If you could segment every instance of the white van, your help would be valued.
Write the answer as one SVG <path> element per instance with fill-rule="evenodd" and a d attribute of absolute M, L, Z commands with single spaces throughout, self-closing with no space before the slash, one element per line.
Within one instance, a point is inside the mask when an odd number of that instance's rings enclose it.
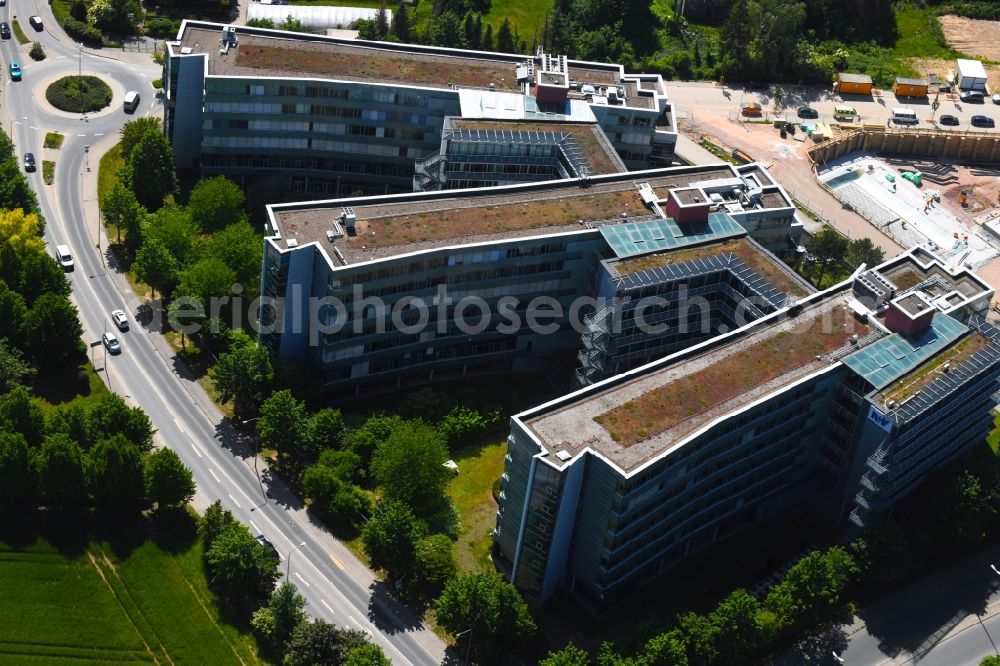
<path fill-rule="evenodd" d="M 60 266 L 66 271 L 73 270 L 74 266 L 74 261 L 72 257 L 70 249 L 65 245 L 56 245 L 56 258 Z"/>
<path fill-rule="evenodd" d="M 124 109 L 126 113 L 134 113 L 140 102 L 140 96 L 138 92 L 134 91 L 128 91 L 124 99 Z"/>
<path fill-rule="evenodd" d="M 894 108 L 892 112 L 892 120 L 895 124 L 902 125 L 915 125 L 920 123 L 914 110 L 907 108 Z"/>

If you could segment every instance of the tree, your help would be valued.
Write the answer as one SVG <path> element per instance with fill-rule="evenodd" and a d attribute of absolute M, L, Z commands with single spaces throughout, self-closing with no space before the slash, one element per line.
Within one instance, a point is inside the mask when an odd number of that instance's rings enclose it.
<path fill-rule="evenodd" d="M 221 531 L 212 541 L 211 547 L 206 551 L 206 561 L 209 581 L 221 592 L 232 607 L 247 612 L 262 605 L 270 597 L 280 573 L 277 569 L 278 561 L 266 547 L 257 541 L 242 523 L 234 521 L 223 527 Z"/>
<path fill-rule="evenodd" d="M 183 268 L 194 262 L 198 258 L 201 228 L 185 207 L 177 205 L 169 205 L 163 207 L 154 214 L 148 216 L 142 228 L 143 243 L 156 240 L 169 250 L 176 260 L 179 268 Z"/>
<path fill-rule="evenodd" d="M 145 492 L 145 483 L 140 448 L 119 433 L 107 439 L 102 439 L 88 452 L 87 465 L 88 485 L 96 506 L 107 509 L 122 510 L 132 510 L 143 504 Z"/>
<path fill-rule="evenodd" d="M 22 326 L 28 310 L 22 295 L 8 287 L 6 282 L 0 279 L 0 337 L 6 340 L 15 347 L 22 347 Z"/>
<path fill-rule="evenodd" d="M 278 30 L 297 32 L 306 32 L 303 24 L 300 20 L 296 19 L 290 14 L 277 26 Z"/>
<path fill-rule="evenodd" d="M 401 0 L 397 6 L 393 16 L 391 32 L 403 43 L 410 41 L 410 31 L 409 12 L 404 1 Z"/>
<path fill-rule="evenodd" d="M 122 127 L 120 131 L 121 140 L 120 145 L 121 155 L 128 163 L 132 158 L 134 148 L 147 133 L 162 134 L 163 132 L 161 119 L 156 116 L 143 116 L 125 123 Z"/>
<path fill-rule="evenodd" d="M 34 377 L 36 373 L 36 369 L 24 360 L 20 350 L 10 345 L 5 338 L 0 337 L 0 394 L 6 393 L 16 387 L 22 386 L 24 381 Z"/>
<path fill-rule="evenodd" d="M 849 241 L 846 253 L 846 262 L 851 268 L 856 268 L 863 264 L 870 268 L 876 266 L 884 261 L 884 251 L 876 246 L 869 238 L 862 238 Z"/>
<path fill-rule="evenodd" d="M 467 48 L 474 49 L 479 49 L 482 37 L 482 24 L 481 15 L 472 12 L 468 12 L 462 22 L 462 27 L 464 38 Z"/>
<path fill-rule="evenodd" d="M 171 252 L 162 244 L 154 239 L 150 239 L 143 243 L 136 254 L 132 267 L 137 280 L 150 286 L 154 296 L 157 291 L 164 297 L 168 297 L 173 292 L 178 280 L 178 262 Z"/>
<path fill-rule="evenodd" d="M 426 517 L 439 510 L 446 503 L 445 490 L 449 477 L 444 464 L 448 458 L 448 452 L 442 435 L 435 429 L 420 421 L 408 421 L 393 430 L 389 437 L 378 445 L 371 466 L 373 476 L 387 499 L 395 499 L 411 507 L 416 515 Z"/>
<path fill-rule="evenodd" d="M 362 515 L 371 511 L 371 494 L 356 485 L 355 478 L 360 467 L 358 456 L 352 452 L 329 449 L 322 452 L 317 462 L 307 468 L 302 481 L 306 496 L 317 510 L 322 512 L 331 519 L 348 524 L 357 524 Z"/>
<path fill-rule="evenodd" d="M 138 202 L 150 211 L 156 211 L 162 206 L 167 195 L 173 195 L 177 190 L 177 181 L 173 165 L 172 147 L 169 141 L 162 133 L 146 132 L 132 150 L 129 161 L 132 166 L 131 186 Z M 141 164 L 141 168 L 135 167 Z"/>
<path fill-rule="evenodd" d="M 403 424 L 403 419 L 396 415 L 376 413 L 367 418 L 365 422 L 358 428 L 348 432 L 344 437 L 344 445 L 360 457 L 365 468 L 369 467 L 373 454 L 379 443 L 387 440 L 394 430 Z"/>
<path fill-rule="evenodd" d="M 515 53 L 515 46 L 510 24 L 509 19 L 505 17 L 497 32 L 496 39 L 496 50 L 503 53 Z"/>
<path fill-rule="evenodd" d="M 390 581 L 401 580 L 413 572 L 416 562 L 417 542 L 426 535 L 427 527 L 418 521 L 409 508 L 401 502 L 387 499 L 377 504 L 371 517 L 362 529 L 361 536 L 363 546 L 373 569 L 384 569 Z"/>
<path fill-rule="evenodd" d="M 197 305 L 203 308 L 198 318 L 203 322 L 216 313 L 221 313 L 227 304 L 223 299 L 228 299 L 236 282 L 236 275 L 222 260 L 210 257 L 198 261 L 180 273 L 179 283 L 172 296 L 177 306 Z M 187 304 L 180 300 L 185 299 Z"/>
<path fill-rule="evenodd" d="M 37 447 L 41 445 L 45 434 L 44 416 L 41 409 L 33 400 L 29 392 L 22 387 L 16 387 L 5 395 L 0 395 L 0 430 L 19 434 L 24 437 L 30 446 Z"/>
<path fill-rule="evenodd" d="M 192 189 L 187 206 L 188 212 L 201 229 L 209 233 L 221 230 L 229 226 L 245 220 L 245 195 L 239 187 L 225 176 L 222 175 L 199 181 Z"/>
<path fill-rule="evenodd" d="M 353 650 L 368 644 L 367 636 L 362 631 L 342 629 L 321 619 L 311 622 L 303 622 L 296 627 L 289 642 L 285 657 L 285 666 L 314 666 L 322 664 L 342 664 Z"/>
<path fill-rule="evenodd" d="M 514 587 L 503 580 L 495 570 L 463 575 L 450 581 L 435 604 L 435 614 L 439 625 L 454 636 L 466 630 L 477 654 L 489 654 L 497 651 L 504 646 L 527 640 L 536 632 L 536 626 L 526 604 Z"/>
<path fill-rule="evenodd" d="M 843 261 L 848 247 L 848 239 L 829 227 L 825 227 L 811 240 L 806 243 L 807 250 L 815 257 L 817 266 L 820 272 L 816 283 L 821 285 L 822 279 L 826 272 L 828 264 L 833 261 Z"/>
<path fill-rule="evenodd" d="M 38 204 L 37 199 L 27 180 L 21 172 L 18 160 L 6 159 L 0 161 L 0 210 L 15 212 L 19 210 L 28 211 L 33 214 L 38 211 Z"/>
<path fill-rule="evenodd" d="M 273 393 L 261 405 L 260 416 L 256 423 L 257 432 L 264 447 L 276 450 L 280 454 L 295 454 L 299 452 L 299 445 L 308 432 L 308 417 L 304 404 L 295 399 L 290 390 L 281 390 Z"/>
<path fill-rule="evenodd" d="M 481 44 L 481 50 L 486 51 L 495 51 L 496 49 L 492 25 L 487 24 L 484 29 Z"/>
<path fill-rule="evenodd" d="M 241 220 L 209 235 L 205 251 L 206 256 L 215 258 L 225 263 L 235 274 L 236 280 L 244 286 L 246 292 L 255 293 L 260 281 L 262 254 L 262 245 L 260 239 L 246 220 Z"/>
<path fill-rule="evenodd" d="M 0 504 L 11 505 L 32 502 L 36 496 L 35 468 L 33 451 L 21 433 L 6 431 L 0 431 Z"/>
<path fill-rule="evenodd" d="M 0 245 L 9 245 L 18 257 L 23 257 L 30 253 L 44 253 L 45 249 L 42 237 L 42 224 L 38 215 L 19 208 L 0 210 Z"/>
<path fill-rule="evenodd" d="M 1000 666 L 1000 656 L 994 655 L 984 657 L 979 663 L 979 666 Z"/>
<path fill-rule="evenodd" d="M 825 551 L 813 551 L 791 566 L 781 582 L 770 589 L 765 600 L 765 607 L 775 615 L 780 626 L 787 628 L 806 626 L 829 618 L 832 612 L 840 610 L 842 602 L 841 594 L 848 583 L 857 572 L 857 567 L 848 553 L 839 546 Z"/>
<path fill-rule="evenodd" d="M 641 663 L 659 666 L 688 666 L 685 647 L 683 638 L 678 630 L 675 629 L 655 636 L 646 643 L 639 659 Z"/>
<path fill-rule="evenodd" d="M 56 433 L 46 437 L 38 456 L 39 489 L 43 502 L 50 507 L 82 507 L 88 505 L 88 491 L 86 477 L 86 457 L 81 447 L 67 435 L 62 433 Z"/>
<path fill-rule="evenodd" d="M 300 624 L 307 621 L 307 615 L 304 610 L 306 599 L 298 593 L 294 584 L 286 581 L 277 587 L 272 593 L 266 605 L 254 612 L 251 622 L 254 632 L 279 654 L 283 653 L 286 645 L 296 627 Z"/>
<path fill-rule="evenodd" d="M 156 431 L 146 413 L 140 407 L 129 407 L 121 396 L 115 393 L 107 393 L 101 397 L 99 401 L 92 409 L 89 415 L 91 428 L 106 438 L 120 433 L 130 442 L 138 446 L 141 451 L 150 451 L 153 446 L 153 436 Z"/>
<path fill-rule="evenodd" d="M 932 116 L 931 120 L 933 121 L 935 116 L 937 112 L 940 107 L 939 93 L 936 93 L 931 103 L 932 112 Z"/>
<path fill-rule="evenodd" d="M 46 429 L 48 434 L 62 433 L 68 436 L 70 440 L 75 442 L 85 451 L 89 450 L 100 437 L 96 435 L 91 425 L 89 411 L 79 405 L 71 405 L 59 409 L 50 415 Z"/>
<path fill-rule="evenodd" d="M 346 433 L 346 426 L 341 410 L 326 407 L 315 413 L 309 418 L 306 430 L 306 435 L 302 444 L 306 458 L 311 461 L 316 460 L 325 449 L 340 449 L 344 447 L 344 440 Z"/>
<path fill-rule="evenodd" d="M 69 357 L 79 353 L 80 339 L 83 335 L 83 328 L 77 315 L 76 308 L 64 295 L 49 293 L 38 297 L 24 319 L 23 333 L 28 352 L 34 365 L 43 370 L 63 366 Z"/>
<path fill-rule="evenodd" d="M 356 647 L 350 651 L 343 663 L 343 666 L 391 666 L 391 662 L 385 655 L 380 646 L 373 644 L 368 644 Z"/>
<path fill-rule="evenodd" d="M 774 107 L 776 111 L 781 108 L 784 96 L 784 92 L 782 86 L 774 86 L 771 91 L 774 104 Z"/>
<path fill-rule="evenodd" d="M 39 252 L 29 252 L 21 258 L 18 290 L 29 305 L 34 303 L 41 294 L 49 293 L 65 297 L 69 296 L 71 288 L 63 270 L 52 257 L 45 253 Z"/>
<path fill-rule="evenodd" d="M 199 524 L 199 532 L 202 538 L 205 553 L 209 550 L 219 536 L 227 526 L 235 522 L 235 520 L 231 512 L 222 508 L 221 501 L 217 500 L 206 509 Z"/>
<path fill-rule="evenodd" d="M 453 48 L 465 48 L 466 43 L 461 21 L 457 15 L 450 11 L 446 11 L 433 18 L 427 30 L 427 41 L 434 45 Z"/>
<path fill-rule="evenodd" d="M 389 32 L 390 27 L 386 4 L 386 0 L 381 0 L 375 15 L 374 20 L 376 30 L 380 38 L 385 37 Z"/>
<path fill-rule="evenodd" d="M 850 553 L 859 567 L 859 581 L 867 587 L 894 586 L 904 583 L 913 571 L 914 565 L 914 547 L 906 530 L 902 529 L 891 517 L 877 529 L 867 532 L 850 544 Z"/>
<path fill-rule="evenodd" d="M 275 29 L 276 27 L 272 19 L 265 18 L 251 18 L 253 19 L 248 19 L 246 25 L 249 27 L 253 27 L 271 29 Z"/>
<path fill-rule="evenodd" d="M 163 448 L 154 452 L 147 458 L 145 468 L 145 478 L 147 497 L 151 503 L 156 503 L 159 508 L 188 504 L 194 496 L 196 487 L 192 471 L 185 466 L 177 454 L 169 449 Z"/>
<path fill-rule="evenodd" d="M 678 617 L 676 623 L 678 629 L 686 646 L 687 659 L 689 666 L 709 666 L 714 663 L 718 656 L 716 642 L 719 636 L 717 628 L 708 617 L 691 612 L 687 612 Z"/>
<path fill-rule="evenodd" d="M 274 375 L 269 352 L 265 347 L 251 343 L 237 348 L 220 356 L 217 364 L 210 369 L 209 374 L 215 388 L 219 393 L 223 403 L 232 402 L 235 415 L 239 418 L 246 418 L 255 410 L 260 403 L 266 387 Z"/>
<path fill-rule="evenodd" d="M 717 633 L 725 639 L 717 643 L 719 654 L 719 663 L 735 665 L 745 664 L 763 645 L 764 632 L 760 616 L 760 603 L 741 588 L 729 594 L 709 615 L 709 620 Z"/>
<path fill-rule="evenodd" d="M 558 652 L 550 651 L 547 656 L 538 663 L 538 666 L 589 666 L 590 660 L 588 653 L 570 642 L 567 646 Z"/>
<path fill-rule="evenodd" d="M 447 583 L 457 575 L 458 570 L 454 554 L 454 547 L 451 540 L 445 534 L 434 534 L 421 539 L 416 543 L 415 554 L 415 571 L 417 575 L 420 591 L 427 596 L 437 596 Z"/>
<path fill-rule="evenodd" d="M 125 243 L 127 248 L 134 252 L 142 242 L 142 222 L 146 219 L 147 213 L 143 207 L 139 204 L 133 192 L 123 184 L 121 180 L 116 179 L 112 187 L 101 200 L 101 210 L 105 223 L 116 227 L 117 231 L 118 242 L 121 242 L 121 231 L 125 230 Z"/>

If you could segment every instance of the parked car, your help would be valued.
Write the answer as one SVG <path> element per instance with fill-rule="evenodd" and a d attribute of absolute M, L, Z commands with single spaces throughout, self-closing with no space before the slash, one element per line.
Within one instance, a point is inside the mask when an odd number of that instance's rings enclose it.
<path fill-rule="evenodd" d="M 953 115 L 946 114 L 939 117 L 939 124 L 947 126 L 958 126 L 960 123 L 959 119 Z"/>
<path fill-rule="evenodd" d="M 24 168 L 26 172 L 34 172 L 36 169 L 36 163 L 35 156 L 30 152 L 26 152 L 24 155 Z"/>
<path fill-rule="evenodd" d="M 255 537 L 258 542 L 268 550 L 269 555 L 275 559 L 280 559 L 280 555 L 274 545 L 265 537 L 262 534 Z"/>
<path fill-rule="evenodd" d="M 0 38 L 5 39 L 11 39 L 11 30 L 9 24 L 5 21 L 0 22 Z"/>
<path fill-rule="evenodd" d="M 998 93 L 992 95 L 991 99 L 994 104 L 1000 104 L 1000 93 Z"/>
<path fill-rule="evenodd" d="M 971 124 L 976 127 L 991 128 L 995 127 L 995 122 L 992 118 L 982 115 L 974 115 L 971 119 Z"/>
<path fill-rule="evenodd" d="M 122 309 L 111 311 L 111 318 L 120 331 L 127 331 L 129 328 L 129 322 L 126 314 Z"/>
<path fill-rule="evenodd" d="M 119 341 L 113 332 L 105 332 L 102 337 L 102 341 L 108 352 L 113 354 L 117 354 L 121 352 L 121 346 Z"/>
<path fill-rule="evenodd" d="M 808 119 L 817 119 L 819 115 L 817 111 L 810 107 L 807 106 L 798 108 L 797 114 L 799 118 Z"/>
<path fill-rule="evenodd" d="M 12 61 L 9 66 L 9 70 L 12 81 L 20 81 L 22 77 L 22 73 L 21 69 L 19 65 L 16 61 Z"/>
<path fill-rule="evenodd" d="M 974 103 L 984 103 L 984 93 L 977 91 L 962 91 L 960 94 L 960 100 L 965 102 Z"/>

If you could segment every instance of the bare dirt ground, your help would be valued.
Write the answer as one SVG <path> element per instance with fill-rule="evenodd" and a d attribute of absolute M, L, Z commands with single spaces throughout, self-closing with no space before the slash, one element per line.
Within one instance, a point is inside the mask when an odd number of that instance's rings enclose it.
<path fill-rule="evenodd" d="M 817 183 L 806 150 L 813 145 L 811 138 L 802 143 L 791 138 L 781 139 L 779 131 L 769 124 L 740 123 L 730 120 L 713 119 L 711 126 L 692 120 L 679 121 L 680 130 L 697 141 L 704 137 L 728 151 L 738 148 L 749 154 L 753 159 L 767 166 L 772 175 L 792 196 L 842 233 L 852 238 L 867 237 L 884 250 L 887 257 L 893 257 L 904 249 L 898 244 L 855 213 L 844 209 L 840 203 Z"/>
<path fill-rule="evenodd" d="M 957 50 L 968 55 L 1000 62 L 1000 21 L 979 20 L 951 15 L 945 15 L 938 18 L 948 44 Z"/>

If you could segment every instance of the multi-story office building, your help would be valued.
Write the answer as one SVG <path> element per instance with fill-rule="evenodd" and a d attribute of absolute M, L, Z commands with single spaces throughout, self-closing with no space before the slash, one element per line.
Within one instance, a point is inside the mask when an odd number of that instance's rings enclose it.
<path fill-rule="evenodd" d="M 185 20 L 175 41 L 168 43 L 165 67 L 165 130 L 172 143 L 177 168 L 199 168 L 204 175 L 223 174 L 241 180 L 273 178 L 288 192 L 339 196 L 411 191 L 415 185 L 436 189 L 490 182 L 509 183 L 670 165 L 677 136 L 673 111 L 660 75 L 628 74 L 621 65 L 572 61 L 540 52 L 533 56 L 490 53 L 392 43 L 370 42 Z M 598 142 L 616 154 L 598 164 L 579 161 L 580 143 Z M 464 125 L 446 120 L 504 121 L 503 131 Z M 496 164 L 498 177 L 486 177 L 476 170 Z M 484 135 L 497 153 L 482 150 Z M 457 166 L 446 166 L 454 156 Z"/>
<path fill-rule="evenodd" d="M 271 235 L 266 239 L 262 293 L 283 303 L 280 310 L 266 307 L 261 319 L 268 325 L 260 337 L 279 358 L 318 365 L 324 371 L 327 390 L 334 396 L 363 395 L 476 374 L 541 370 L 568 387 L 590 339 L 573 323 L 595 313 L 600 300 L 614 301 L 610 273 L 639 275 L 622 262 L 658 248 L 709 254 L 716 270 L 703 289 L 716 313 L 710 334 L 733 324 L 733 318 L 755 318 L 810 290 L 771 254 L 795 248 L 801 228 L 788 197 L 762 167 L 718 164 L 610 174 L 491 188 L 405 194 L 269 206 Z M 705 335 L 697 326 L 687 335 L 672 331 L 635 334 L 608 352 L 606 366 L 632 367 Z M 649 266 L 640 277 L 664 294 L 677 294 L 681 280 L 671 266 Z M 740 309 L 735 299 L 744 292 L 762 300 L 758 306 Z M 523 322 L 538 313 L 550 326 L 509 325 L 512 319 Z M 599 142 L 579 142 L 605 160 L 611 156 Z M 660 322 L 673 315 L 655 305 L 649 313 Z M 545 315 L 534 310 L 543 301 L 559 314 Z M 682 211 L 675 203 L 678 195 L 692 202 Z M 422 327 L 420 305 L 429 311 Z M 718 252 L 694 249 L 708 244 Z M 476 320 L 464 328 L 458 321 Z"/>
<path fill-rule="evenodd" d="M 494 541 L 494 558 L 520 589 L 544 601 L 562 587 L 598 610 L 605 609 L 686 557 L 743 528 L 766 519 L 781 518 L 806 503 L 850 528 L 873 523 L 929 473 L 982 441 L 990 427 L 1000 373 L 1000 332 L 982 319 L 994 290 L 967 270 L 947 264 L 924 249 L 915 249 L 819 293 L 797 294 L 774 279 L 772 286 L 789 295 L 783 301 L 767 288 L 723 294 L 711 309 L 711 322 L 731 322 L 729 299 L 751 297 L 753 312 L 738 328 L 716 334 L 653 362 L 589 386 L 513 418 Z M 694 258 L 687 249 L 636 260 L 631 269 L 671 264 L 693 284 L 711 283 L 732 257 L 718 254 L 708 262 L 703 252 L 719 253 L 707 246 Z"/>

